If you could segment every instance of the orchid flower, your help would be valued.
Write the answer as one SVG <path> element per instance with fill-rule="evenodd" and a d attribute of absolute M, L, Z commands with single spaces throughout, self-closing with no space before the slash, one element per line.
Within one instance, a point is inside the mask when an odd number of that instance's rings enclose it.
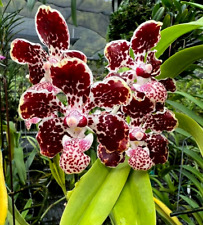
<path fill-rule="evenodd" d="M 22 39 L 16 39 L 11 43 L 11 47 L 10 54 L 12 59 L 16 62 L 22 64 L 28 64 L 29 68 L 29 79 L 32 84 L 37 84 L 43 79 L 46 81 L 50 81 L 49 70 L 50 66 L 61 61 L 62 59 L 75 57 L 80 59 L 86 62 L 87 60 L 86 56 L 82 52 L 78 51 L 69 50 L 70 40 L 70 36 L 68 28 L 64 18 L 63 17 L 60 12 L 57 11 L 48 6 L 43 5 L 39 7 L 35 17 L 35 23 L 36 31 L 40 40 L 48 49 L 49 55 L 40 44 L 32 43 L 26 40 Z"/>
<path fill-rule="evenodd" d="M 160 69 L 161 61 L 155 58 L 156 50 L 152 50 L 156 45 L 160 39 L 160 30 L 162 23 L 151 20 L 142 24 L 135 30 L 130 42 L 123 40 L 113 41 L 107 44 L 105 51 L 105 55 L 108 61 L 108 68 L 110 72 L 107 76 L 107 78 L 115 76 L 122 78 L 127 82 L 133 93 L 133 97 L 130 103 L 126 106 L 122 106 L 120 110 L 122 117 L 129 116 L 130 118 L 130 147 L 126 152 L 129 157 L 129 163 L 135 170 L 147 170 L 157 163 L 165 163 L 167 159 L 168 153 L 167 145 L 168 143 L 167 139 L 162 135 L 162 131 L 173 131 L 177 125 L 177 121 L 173 113 L 163 106 L 167 98 L 167 91 L 175 91 L 175 82 L 171 79 L 159 81 L 154 78 L 161 73 Z M 123 67 L 127 71 L 120 72 Z"/>
<path fill-rule="evenodd" d="M 120 152 L 124 152 L 129 147 L 129 128 L 126 122 L 118 116 L 111 113 L 111 111 L 114 107 L 122 105 L 128 105 L 132 97 L 130 88 L 120 77 L 110 77 L 101 82 L 93 83 L 93 76 L 91 71 L 85 62 L 86 58 L 83 54 L 75 51 L 67 51 L 69 43 L 69 35 L 67 26 L 63 18 L 58 11 L 54 10 L 46 6 L 41 6 L 38 11 L 35 18 L 38 35 L 42 41 L 49 49 L 50 56 L 37 44 L 30 43 L 21 39 L 14 40 L 11 45 L 11 56 L 17 63 L 27 63 L 30 71 L 30 80 L 34 85 L 27 90 L 21 97 L 19 107 L 19 113 L 22 119 L 26 121 L 28 129 L 32 123 L 39 123 L 39 130 L 37 134 L 37 140 L 39 144 L 41 154 L 51 158 L 61 151 L 60 164 L 61 168 L 67 173 L 79 173 L 87 167 L 90 161 L 89 156 L 83 153 L 91 147 L 93 140 L 93 133 L 86 135 L 88 128 L 96 132 L 99 143 L 98 154 L 101 148 L 105 151 L 111 152 L 112 156 L 108 159 L 104 156 L 99 157 L 104 161 L 108 161 L 109 166 L 115 166 L 124 160 L 124 155 L 120 158 Z M 63 92 L 67 99 L 67 106 L 61 103 L 57 97 L 59 92 Z M 90 114 L 90 111 L 96 107 L 103 108 L 106 112 Z"/>

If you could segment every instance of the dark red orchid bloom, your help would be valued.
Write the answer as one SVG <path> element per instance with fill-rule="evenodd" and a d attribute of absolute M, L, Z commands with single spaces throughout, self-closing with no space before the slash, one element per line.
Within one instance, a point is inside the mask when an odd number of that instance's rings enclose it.
<path fill-rule="evenodd" d="M 135 31 L 130 42 L 123 40 L 113 41 L 107 44 L 105 50 L 105 55 L 108 61 L 108 68 L 110 72 L 107 77 L 119 77 L 126 81 L 134 94 L 130 104 L 121 107 L 120 111 L 123 113 L 123 116 L 130 116 L 130 135 L 131 145 L 129 149 L 126 153 L 130 157 L 129 164 L 135 169 L 140 170 L 148 170 L 155 164 L 160 163 L 164 163 L 167 159 L 168 152 L 167 148 L 168 140 L 160 133 L 163 131 L 173 131 L 177 125 L 177 121 L 173 113 L 163 106 L 167 98 L 167 91 L 175 91 L 175 83 L 171 78 L 159 81 L 154 78 L 161 73 L 160 69 L 161 61 L 155 57 L 156 50 L 152 50 L 156 45 L 160 39 L 160 30 L 162 23 L 151 20 L 140 25 Z"/>

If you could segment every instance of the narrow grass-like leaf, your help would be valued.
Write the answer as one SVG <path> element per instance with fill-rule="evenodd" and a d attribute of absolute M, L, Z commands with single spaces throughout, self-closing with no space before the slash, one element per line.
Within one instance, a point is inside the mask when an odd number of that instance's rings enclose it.
<path fill-rule="evenodd" d="M 196 3 L 184 1 L 181 1 L 182 4 L 187 4 L 201 9 L 202 11 L 203 9 L 203 5 Z"/>
<path fill-rule="evenodd" d="M 202 155 L 203 157 L 203 131 L 202 127 L 200 127 L 198 123 L 188 116 L 181 113 L 175 112 L 175 115 L 178 120 L 179 124 L 179 127 L 183 129 L 189 133 L 193 136 L 199 148 Z"/>
<path fill-rule="evenodd" d="M 28 225 L 28 224 L 19 212 L 16 207 L 17 206 L 14 206 L 15 216 L 15 221 L 16 225 Z M 8 196 L 8 215 L 7 219 L 9 222 L 9 224 L 13 224 L 12 209 L 12 201 L 10 196 Z"/>
<path fill-rule="evenodd" d="M 166 101 L 166 102 L 175 108 L 179 110 L 185 114 L 186 114 L 197 122 L 202 126 L 203 126 L 203 118 L 199 116 L 192 111 L 188 109 L 188 108 L 181 104 L 177 102 L 169 100 Z M 178 126 L 181 128 L 183 127 Z M 187 129 L 186 131 L 188 131 Z"/>
<path fill-rule="evenodd" d="M 201 184 L 195 177 L 196 176 L 194 176 L 190 173 L 183 169 L 182 172 L 183 175 L 186 176 L 191 183 L 191 184 L 195 185 L 195 186 L 199 191 L 201 194 L 202 196 L 203 194 L 203 190 Z"/>
<path fill-rule="evenodd" d="M 20 181 L 23 182 L 21 183 L 25 185 L 26 181 L 26 169 L 24 161 L 23 148 L 19 147 L 20 148 L 15 148 L 14 151 L 14 159 L 18 175 L 19 175 Z"/>
<path fill-rule="evenodd" d="M 24 209 L 30 208 L 32 204 L 32 199 L 30 198 L 26 203 L 24 207 Z M 28 214 L 29 210 L 24 210 L 21 214 L 24 219 L 25 219 L 26 215 Z"/>
<path fill-rule="evenodd" d="M 180 196 L 184 201 L 188 203 L 191 208 L 199 208 L 200 206 L 192 199 L 186 196 L 180 195 Z M 193 214 L 196 219 L 198 223 L 198 224 L 202 224 L 203 220 L 203 212 L 196 212 L 198 213 L 193 213 Z"/>
<path fill-rule="evenodd" d="M 203 45 L 200 45 L 196 46 L 184 49 L 176 53 L 166 60 L 161 66 L 161 74 L 155 78 L 160 79 L 169 78 L 167 77 L 173 78 L 177 76 L 182 72 L 190 65 L 194 62 L 198 60 L 203 58 Z"/>
<path fill-rule="evenodd" d="M 65 175 L 61 168 L 60 169 L 59 162 L 60 157 L 58 153 L 52 160 L 49 160 L 49 164 L 52 175 L 58 184 L 62 189 L 64 193 L 65 196 L 66 194 L 65 178 Z"/>
<path fill-rule="evenodd" d="M 189 165 L 183 165 L 182 167 L 186 170 L 190 172 L 196 176 L 194 177 L 196 177 L 201 181 L 199 182 L 203 183 L 203 176 L 201 172 L 200 172 L 195 168 Z"/>
<path fill-rule="evenodd" d="M 199 20 L 188 23 L 180 24 L 169 27 L 161 31 L 161 40 L 160 40 L 155 48 L 157 50 L 156 57 L 159 58 L 170 45 L 172 43 L 179 37 L 186 33 L 191 31 L 202 27 L 203 25 L 203 17 L 199 19 Z"/>
<path fill-rule="evenodd" d="M 177 91 L 172 94 L 175 94 L 181 95 L 187 98 L 193 102 L 202 109 L 203 109 L 203 102 L 195 98 L 189 94 L 186 93 L 181 91 Z"/>

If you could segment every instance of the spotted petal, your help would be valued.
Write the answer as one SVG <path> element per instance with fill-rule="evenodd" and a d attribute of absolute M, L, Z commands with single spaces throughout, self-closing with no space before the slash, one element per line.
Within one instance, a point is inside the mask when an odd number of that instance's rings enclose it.
<path fill-rule="evenodd" d="M 90 148 L 93 141 L 93 135 L 91 134 L 90 133 L 88 137 L 87 135 L 84 139 L 71 138 L 67 136 L 64 136 L 63 139 L 62 143 L 63 145 L 63 151 L 61 155 L 60 162 L 60 166 L 64 171 L 65 173 L 70 174 L 75 173 L 79 173 L 81 172 L 89 165 L 90 161 L 90 157 L 82 153 Z"/>
<path fill-rule="evenodd" d="M 150 152 L 150 157 L 152 160 L 154 164 L 163 163 L 165 163 L 167 161 L 168 153 L 168 143 L 167 139 L 163 136 L 159 134 L 151 134 L 153 135 L 148 135 L 148 136 L 145 140 L 147 144 L 147 146 Z"/>
<path fill-rule="evenodd" d="M 126 150 L 126 154 L 131 158 L 128 161 L 129 165 L 135 170 L 149 170 L 154 164 L 151 159 L 149 155 L 149 150 L 146 148 L 138 147 L 135 149 L 131 149 L 127 151 Z"/>
<path fill-rule="evenodd" d="M 73 57 L 80 59 L 86 63 L 87 63 L 87 58 L 85 54 L 80 51 L 73 50 L 69 50 L 64 52 L 63 53 L 63 57 L 65 58 L 69 57 L 67 58 L 75 58 Z"/>
<path fill-rule="evenodd" d="M 168 78 L 166 79 L 158 81 L 161 82 L 163 84 L 167 91 L 175 92 L 176 90 L 176 85 L 175 80 L 171 78 Z"/>
<path fill-rule="evenodd" d="M 36 137 L 40 147 L 40 153 L 44 155 L 51 158 L 55 156 L 55 155 L 63 150 L 62 141 L 63 136 L 66 134 L 67 134 L 66 129 L 66 128 L 63 122 L 63 118 L 49 118 L 42 121 L 39 126 L 39 130 L 37 136 L 38 137 Z"/>
<path fill-rule="evenodd" d="M 113 76 L 119 77 L 122 78 L 130 87 L 134 82 L 134 81 L 136 78 L 136 72 L 133 70 L 129 70 L 121 73 L 111 72 L 105 77 L 105 79 Z"/>
<path fill-rule="evenodd" d="M 133 120 L 134 118 L 134 125 L 140 125 L 144 117 L 149 113 L 155 110 L 155 106 L 154 102 L 149 99 L 149 98 L 145 96 L 143 100 L 137 100 L 135 96 L 134 95 L 129 105 L 125 106 L 122 107 L 122 111 L 126 114 L 129 115 Z"/>
<path fill-rule="evenodd" d="M 95 107 L 99 107 L 103 108 L 110 109 L 114 106 L 119 105 L 127 105 L 130 101 L 132 96 L 131 95 L 131 91 L 127 84 L 121 79 L 118 77 L 109 77 L 102 82 L 98 82 L 94 84 L 91 88 L 91 91 L 89 97 L 88 102 L 85 107 L 86 110 L 89 110 Z"/>
<path fill-rule="evenodd" d="M 124 122 L 124 120 L 119 117 L 115 115 L 108 114 L 104 115 L 90 115 L 89 118 L 88 123 L 89 127 L 93 129 L 97 135 L 99 142 L 110 152 L 116 151 L 121 152 L 125 151 L 128 147 L 129 137 L 129 129 L 128 125 Z"/>
<path fill-rule="evenodd" d="M 48 58 L 48 56 L 46 52 L 42 49 L 41 45 L 32 43 L 27 41 L 23 39 L 15 39 L 11 44 L 11 48 L 10 53 L 12 60 L 13 60 L 18 63 L 23 64 L 28 64 L 29 68 L 29 77 L 30 81 L 34 84 L 39 83 L 42 78 L 43 78 L 45 74 L 45 70 L 43 68 L 44 63 Z"/>
<path fill-rule="evenodd" d="M 53 84 L 59 88 L 65 93 L 67 97 L 68 103 L 71 107 L 77 106 L 78 108 L 82 107 L 84 102 L 89 94 L 90 86 L 92 84 L 93 80 L 92 73 L 88 66 L 82 61 L 79 59 L 75 58 L 71 58 L 67 59 L 68 58 L 64 59 L 59 63 L 55 65 L 52 65 L 50 69 L 51 73 L 51 76 Z"/>
<path fill-rule="evenodd" d="M 146 83 L 135 88 L 137 89 L 135 90 L 145 93 L 146 96 L 151 100 L 155 102 L 160 102 L 164 103 L 167 98 L 167 92 L 164 86 L 164 85 L 157 81 L 153 80 L 153 81 Z"/>
<path fill-rule="evenodd" d="M 63 17 L 60 12 L 57 11 L 48 6 L 43 5 L 38 8 L 38 10 L 35 19 L 36 26 L 36 30 L 41 41 L 43 43 L 48 47 L 51 54 L 52 55 L 60 55 L 60 52 L 69 48 L 70 38 L 70 37 L 67 25 L 64 18 Z"/>
<path fill-rule="evenodd" d="M 156 45 L 160 39 L 160 29 L 162 24 L 161 22 L 157 22 L 153 20 L 151 20 L 144 23 L 143 23 L 135 30 L 133 35 L 131 39 L 131 46 L 135 55 L 139 56 L 140 55 L 144 55 Z"/>
<path fill-rule="evenodd" d="M 143 126 L 143 128 L 148 129 L 148 128 L 152 129 L 152 130 L 157 132 L 168 131 L 172 131 L 176 128 L 178 124 L 177 119 L 176 119 L 174 114 L 170 111 L 166 109 L 162 112 L 157 112 L 153 114 L 148 115 Z"/>
<path fill-rule="evenodd" d="M 62 103 L 58 100 L 56 96 L 57 88 L 53 87 L 49 82 L 48 86 L 46 82 L 44 83 L 40 83 L 33 86 L 26 91 L 21 97 L 19 107 L 19 113 L 23 120 L 24 119 L 30 119 L 35 117 L 39 118 L 43 118 L 51 116 L 54 112 L 60 112 L 64 113 L 66 109 L 64 107 Z"/>
<path fill-rule="evenodd" d="M 132 68 L 130 67 L 134 66 L 134 62 L 132 58 L 130 57 L 129 52 L 130 46 L 130 42 L 129 42 L 125 40 L 119 40 L 117 41 L 113 41 L 107 44 L 104 51 L 105 56 L 107 59 L 109 64 L 108 64 L 107 68 L 111 71 L 117 71 L 121 68 L 123 67 L 127 67 Z"/>
<path fill-rule="evenodd" d="M 100 144 L 99 145 L 97 151 L 98 158 L 100 159 L 102 163 L 109 167 L 116 167 L 119 163 L 123 163 L 125 159 L 125 152 L 121 152 L 121 153 L 117 151 L 109 152 L 105 147 Z"/>

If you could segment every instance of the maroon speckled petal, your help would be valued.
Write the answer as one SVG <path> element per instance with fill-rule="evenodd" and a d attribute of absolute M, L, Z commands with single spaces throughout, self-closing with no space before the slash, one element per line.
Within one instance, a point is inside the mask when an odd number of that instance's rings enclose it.
<path fill-rule="evenodd" d="M 63 145 L 63 151 L 60 158 L 60 166 L 64 171 L 65 173 L 70 174 L 76 173 L 80 173 L 89 165 L 90 161 L 90 157 L 83 153 L 84 151 L 88 150 L 91 146 L 93 139 L 89 140 L 89 137 L 87 137 L 83 139 L 71 138 L 67 136 L 64 136 L 63 139 L 62 143 Z"/>
<path fill-rule="evenodd" d="M 31 43 L 23 39 L 15 39 L 11 44 L 11 48 L 10 53 L 12 60 L 13 60 L 18 63 L 23 64 L 28 64 L 29 66 L 29 77 L 30 81 L 34 84 L 39 83 L 42 78 L 44 77 L 45 71 L 43 68 L 44 63 L 48 58 L 48 56 L 46 52 L 42 49 L 41 45 L 37 44 Z"/>
<path fill-rule="evenodd" d="M 142 100 L 137 100 L 135 96 L 134 95 L 129 105 L 125 106 L 122 107 L 122 111 L 126 114 L 130 116 L 131 118 L 136 119 L 141 119 L 147 114 L 155 110 L 155 106 L 154 102 L 149 99 L 149 98 L 145 96 L 146 97 Z"/>
<path fill-rule="evenodd" d="M 168 143 L 167 139 L 163 136 L 159 134 L 151 134 L 153 135 L 148 135 L 148 137 L 145 141 L 150 152 L 150 157 L 152 160 L 154 164 L 163 163 L 165 163 L 167 161 L 168 153 Z"/>
<path fill-rule="evenodd" d="M 50 69 L 51 73 L 51 76 L 53 84 L 62 90 L 66 94 L 68 102 L 71 107 L 76 106 L 80 108 L 82 108 L 84 101 L 86 101 L 89 91 L 93 79 L 91 70 L 89 68 L 84 62 L 79 59 L 75 58 L 70 58 L 68 59 L 64 59 L 59 63 L 55 65 L 52 65 Z"/>
<path fill-rule="evenodd" d="M 48 47 L 51 54 L 52 55 L 60 55 L 62 50 L 68 50 L 70 41 L 69 39 L 70 39 L 68 28 L 64 18 L 63 17 L 60 12 L 57 11 L 48 6 L 43 5 L 38 8 L 38 10 L 35 19 L 36 26 L 36 30 L 41 41 L 43 43 Z"/>
<path fill-rule="evenodd" d="M 170 78 L 167 78 L 163 80 L 158 81 L 161 82 L 163 84 L 167 91 L 175 92 L 176 90 L 176 84 L 174 79 Z"/>
<path fill-rule="evenodd" d="M 78 58 L 80 59 L 86 63 L 87 63 L 87 58 L 85 54 L 80 51 L 73 50 L 70 50 L 63 52 L 64 58 L 75 58 L 73 57 Z"/>
<path fill-rule="evenodd" d="M 93 129 L 97 135 L 99 141 L 107 150 L 111 152 L 116 151 L 121 152 L 125 151 L 128 147 L 129 143 L 129 128 L 127 124 L 124 120 L 117 116 L 115 115 L 108 114 L 104 115 L 90 115 L 89 118 L 88 123 L 89 127 Z"/>
<path fill-rule="evenodd" d="M 119 163 L 123 163 L 125 159 L 125 152 L 120 153 L 120 152 L 115 151 L 113 152 L 109 152 L 105 147 L 100 144 L 98 147 L 97 153 L 98 157 L 101 161 L 104 164 L 109 167 L 116 167 Z"/>
<path fill-rule="evenodd" d="M 40 147 L 40 153 L 44 155 L 51 158 L 55 156 L 55 155 L 63 150 L 62 141 L 63 136 L 67 133 L 63 123 L 63 118 L 50 118 L 52 119 L 47 119 L 41 122 L 39 126 L 39 130 L 37 136 L 38 137 L 36 137 Z"/>
<path fill-rule="evenodd" d="M 146 96 L 152 101 L 156 102 L 160 102 L 164 103 L 167 98 L 167 92 L 163 84 L 157 81 L 153 80 L 153 81 L 146 83 L 136 88 L 139 91 L 145 93 Z"/>
<path fill-rule="evenodd" d="M 124 67 L 128 67 L 130 68 L 135 65 L 134 61 L 133 60 L 130 56 L 129 54 L 130 42 L 123 40 L 119 40 L 117 41 L 113 41 L 107 44 L 104 51 L 105 56 L 107 59 L 109 64 L 108 64 L 107 68 L 111 71 L 117 71 L 121 68 Z"/>
<path fill-rule="evenodd" d="M 136 149 L 131 149 L 127 151 L 126 152 L 127 155 L 131 157 L 130 158 L 128 161 L 129 165 L 135 170 L 143 170 L 145 171 L 150 169 L 154 164 L 151 159 L 149 155 L 149 150 L 141 147 L 137 147 Z"/>
<path fill-rule="evenodd" d="M 131 39 L 131 46 L 133 50 L 135 55 L 145 54 L 147 52 L 157 44 L 160 38 L 160 30 L 162 23 L 151 20 L 141 24 L 134 32 L 134 33 Z"/>
<path fill-rule="evenodd" d="M 105 78 L 105 79 L 113 76 L 119 77 L 122 78 L 130 87 L 134 82 L 134 81 L 136 78 L 136 72 L 133 70 L 129 70 L 121 73 L 110 72 Z"/>
<path fill-rule="evenodd" d="M 158 76 L 160 73 L 160 68 L 162 61 L 157 59 L 155 55 L 156 51 L 152 51 L 148 53 L 146 62 L 152 65 L 151 77 L 152 76 Z"/>
<path fill-rule="evenodd" d="M 62 103 L 58 100 L 54 91 L 53 92 L 46 89 L 42 89 L 42 87 L 46 85 L 44 85 L 40 83 L 33 86 L 26 91 L 21 97 L 19 105 L 19 112 L 20 116 L 24 119 L 30 119 L 34 117 L 43 118 L 51 116 L 53 112 L 60 112 L 64 113 L 66 109 L 65 108 Z"/>
<path fill-rule="evenodd" d="M 157 132 L 168 131 L 172 131 L 177 127 L 178 123 L 177 119 L 176 119 L 174 114 L 170 111 L 169 110 L 165 110 L 162 112 L 157 112 L 154 114 L 152 114 L 148 115 L 143 126 L 143 128 L 148 129 L 148 128 L 152 129 L 152 130 Z"/>
<path fill-rule="evenodd" d="M 114 106 L 117 105 L 127 105 L 130 101 L 132 97 L 130 88 L 129 87 L 121 78 L 117 77 L 109 77 L 102 82 L 98 82 L 94 84 L 91 88 L 91 90 L 89 98 L 87 103 L 85 107 L 86 110 L 89 110 L 95 107 L 98 107 L 110 109 Z"/>

